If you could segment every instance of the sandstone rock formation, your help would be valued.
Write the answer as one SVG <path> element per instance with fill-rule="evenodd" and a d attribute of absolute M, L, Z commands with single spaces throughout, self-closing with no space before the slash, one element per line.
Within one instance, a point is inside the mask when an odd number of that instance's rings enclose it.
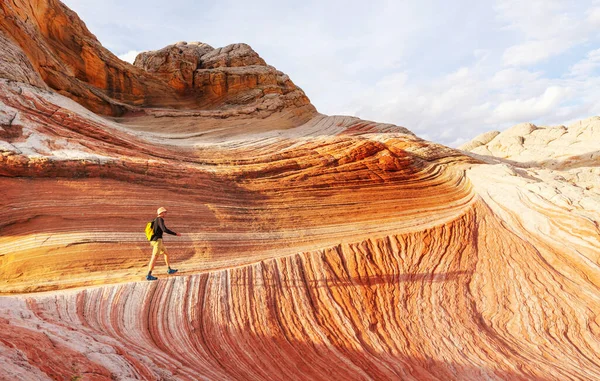
<path fill-rule="evenodd" d="M 140 53 L 133 64 L 160 77 L 172 87 L 195 98 L 200 107 L 213 109 L 219 106 L 231 106 L 251 104 L 259 101 L 264 104 L 263 108 L 279 109 L 292 107 L 301 109 L 310 106 L 310 102 L 302 90 L 296 87 L 287 75 L 266 64 L 264 60 L 246 44 L 232 44 L 223 48 L 215 49 L 204 43 L 196 42 L 190 43 L 180 42 L 157 51 Z"/>
<path fill-rule="evenodd" d="M 0 31 L 22 49 L 33 67 L 49 87 L 64 95 L 68 96 L 95 112 L 110 115 L 122 114 L 132 106 L 155 105 L 174 105 L 175 91 L 161 81 L 152 77 L 120 60 L 102 46 L 90 32 L 76 14 L 58 0 L 16 0 L 0 2 Z"/>
<path fill-rule="evenodd" d="M 599 118 L 593 118 L 568 127 L 540 128 L 529 124 L 479 137 L 462 151 L 423 141 L 405 128 L 347 117 L 319 115 L 285 104 L 278 111 L 258 108 L 266 96 L 243 106 L 230 103 L 238 95 L 212 95 L 213 108 L 181 110 L 159 104 L 114 119 L 96 115 L 98 109 L 63 89 L 60 95 L 26 50 L 16 43 L 12 33 L 0 39 L 9 54 L 0 69 L 0 226 L 0 379 L 163 380 L 334 380 L 600 380 L 600 198 L 598 180 Z M 278 100 L 284 102 L 286 81 L 244 44 L 218 49 L 196 43 L 178 44 L 140 56 L 130 73 L 150 76 L 179 94 L 196 94 L 199 77 L 221 72 L 227 82 L 239 72 L 265 74 L 266 82 L 256 81 L 255 90 L 281 89 Z M 159 205 L 169 208 L 168 226 L 184 235 L 165 239 L 178 276 L 167 276 L 159 260 L 156 282 L 143 281 L 150 250 L 142 229 Z M 2 32 L 15 21 L 2 20 Z"/>
<path fill-rule="evenodd" d="M 577 122 L 568 127 L 563 126 L 545 127 L 527 123 L 517 125 L 501 133 L 485 134 L 464 145 L 460 148 L 479 155 L 485 155 L 487 162 L 500 162 L 521 168 L 526 168 L 528 173 L 546 183 L 551 182 L 557 182 L 580 189 L 578 198 L 587 198 L 587 194 L 592 193 L 596 195 L 600 193 L 600 135 L 600 117 L 595 117 Z"/>
<path fill-rule="evenodd" d="M 101 45 L 76 14 L 58 0 L 16 0 L 0 2 L 0 45 L 10 58 L 0 66 L 3 78 L 20 79 L 40 87 L 40 78 L 51 88 L 83 105 L 94 112 L 106 115 L 118 116 L 147 107 L 186 109 L 220 109 L 226 103 L 230 106 L 240 105 L 251 106 L 253 111 L 269 114 L 285 110 L 298 118 L 297 125 L 317 113 L 305 94 L 282 73 L 271 67 L 267 67 L 262 59 L 245 44 L 237 44 L 215 50 L 204 44 L 191 44 L 186 48 L 184 44 L 168 47 L 156 53 L 142 54 L 138 61 L 148 72 L 120 60 Z M 206 53 L 203 70 L 197 71 L 195 66 L 202 52 Z M 2 68 L 8 64 L 15 67 L 11 69 Z"/>

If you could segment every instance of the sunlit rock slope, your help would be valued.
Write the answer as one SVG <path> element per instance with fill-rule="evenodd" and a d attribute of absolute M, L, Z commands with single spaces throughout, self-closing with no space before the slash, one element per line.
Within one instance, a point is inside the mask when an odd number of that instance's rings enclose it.
<path fill-rule="evenodd" d="M 0 43 L 11 55 L 0 68 L 0 243 L 0 380 L 507 380 L 600 380 L 600 204 L 598 172 L 599 121 L 596 117 L 568 127 L 544 128 L 524 124 L 502 133 L 489 133 L 456 150 L 422 140 L 402 127 L 341 116 L 324 116 L 292 102 L 265 112 L 225 103 L 239 95 L 233 91 L 210 107 L 148 106 L 114 117 L 99 116 L 95 105 L 59 94 L 17 40 L 4 36 Z M 253 56 L 242 44 L 207 55 L 202 44 L 179 44 L 139 57 L 143 70 L 174 91 L 191 91 L 190 73 L 159 62 L 183 46 L 206 60 L 235 62 L 236 51 Z M 151 250 L 142 230 L 160 205 L 170 209 L 166 225 L 183 235 L 164 237 L 177 276 L 167 276 L 161 258 L 155 271 L 159 281 L 144 281 Z M 226 76 L 237 70 L 221 69 Z"/>

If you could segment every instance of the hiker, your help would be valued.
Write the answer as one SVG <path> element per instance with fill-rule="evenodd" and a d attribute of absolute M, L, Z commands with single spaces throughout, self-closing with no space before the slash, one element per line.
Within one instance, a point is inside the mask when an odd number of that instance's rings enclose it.
<path fill-rule="evenodd" d="M 164 218 L 167 212 L 167 211 L 163 206 L 157 209 L 157 216 L 154 222 L 153 229 L 153 234 L 150 242 L 153 248 L 152 256 L 148 268 L 147 280 L 155 280 L 158 278 L 151 275 L 154 267 L 158 254 L 162 253 L 164 256 L 165 262 L 168 268 L 168 274 L 174 274 L 179 270 L 171 268 L 168 259 L 168 253 L 163 243 L 163 232 L 173 235 L 180 236 L 181 234 L 172 231 L 165 226 L 164 222 Z"/>

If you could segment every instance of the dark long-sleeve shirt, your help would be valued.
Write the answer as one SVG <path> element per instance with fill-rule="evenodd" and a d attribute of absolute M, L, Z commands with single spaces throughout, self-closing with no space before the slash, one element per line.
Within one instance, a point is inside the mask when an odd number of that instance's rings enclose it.
<path fill-rule="evenodd" d="M 166 227 L 164 223 L 164 219 L 161 217 L 157 217 L 154 224 L 154 233 L 152 238 L 151 241 L 155 241 L 159 239 L 162 239 L 163 235 L 163 232 L 173 235 L 176 235 L 177 233 L 172 231 Z"/>

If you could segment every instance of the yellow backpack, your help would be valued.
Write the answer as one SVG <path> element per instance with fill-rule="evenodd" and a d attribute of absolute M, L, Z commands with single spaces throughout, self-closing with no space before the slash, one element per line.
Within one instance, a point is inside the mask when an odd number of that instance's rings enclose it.
<path fill-rule="evenodd" d="M 146 224 L 145 231 L 146 238 L 147 238 L 150 242 L 154 234 L 154 226 L 155 220 L 152 220 Z"/>

